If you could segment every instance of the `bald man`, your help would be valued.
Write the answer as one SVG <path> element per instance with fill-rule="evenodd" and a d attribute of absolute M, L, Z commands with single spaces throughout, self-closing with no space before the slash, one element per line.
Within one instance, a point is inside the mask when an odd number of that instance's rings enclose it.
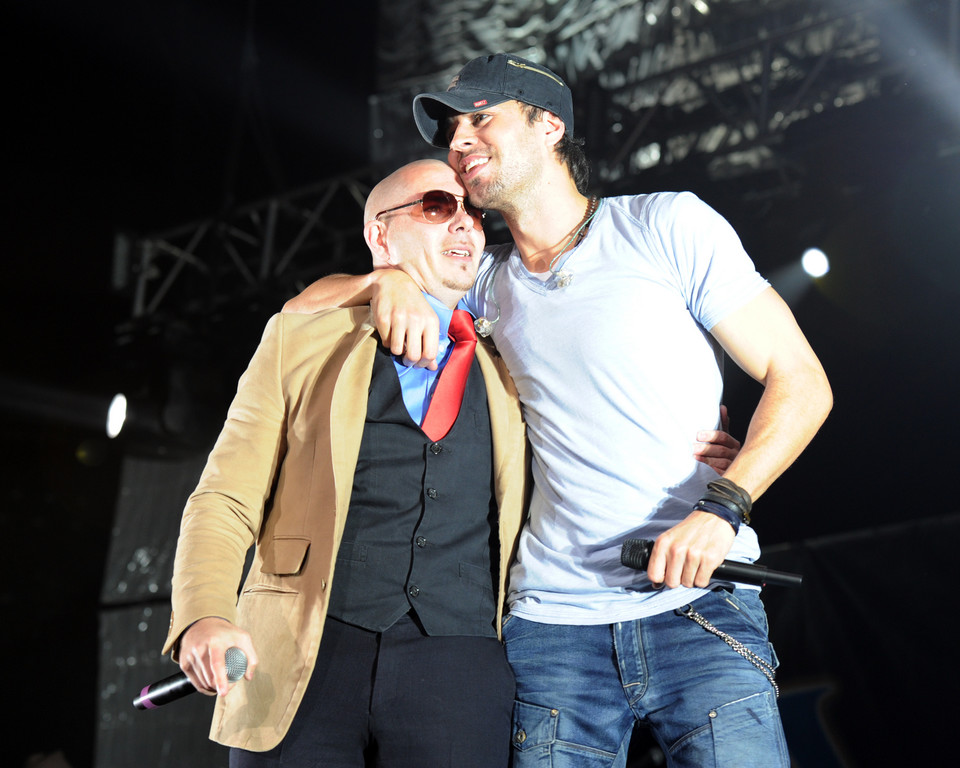
<path fill-rule="evenodd" d="M 514 681 L 498 637 L 507 573 L 521 524 L 527 473 L 526 442 L 516 392 L 501 359 L 482 340 L 465 364 L 466 381 L 453 425 L 444 426 L 430 409 L 451 355 L 447 327 L 460 324 L 454 308 L 473 283 L 484 244 L 481 212 L 469 206 L 457 174 L 444 163 L 427 159 L 401 168 L 372 189 L 364 213 L 364 234 L 375 268 L 400 268 L 418 285 L 440 320 L 438 370 L 405 366 L 381 344 L 367 307 L 272 318 L 240 384 L 222 432 L 184 512 L 174 569 L 171 626 L 165 646 L 200 692 L 219 693 L 210 738 L 229 746 L 231 768 L 342 766 L 494 768 L 508 765 Z M 232 645 L 243 649 L 249 661 L 245 682 L 229 685 L 223 655 Z M 237 599 L 246 550 L 256 544 L 255 558 Z"/>

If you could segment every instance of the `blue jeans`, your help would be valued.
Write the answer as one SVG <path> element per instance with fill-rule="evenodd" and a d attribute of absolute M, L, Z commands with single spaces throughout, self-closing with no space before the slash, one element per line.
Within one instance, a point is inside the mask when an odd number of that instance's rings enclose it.
<path fill-rule="evenodd" d="M 773 686 L 761 670 L 724 642 L 678 610 L 634 621 L 594 626 L 542 624 L 507 615 L 503 627 L 507 656 L 516 678 L 517 696 L 514 707 L 513 768 L 623 768 L 631 734 L 636 721 L 649 725 L 672 768 L 789 768 L 790 763 Z M 757 591 L 717 589 L 693 602 L 693 609 L 773 667 L 778 663 L 767 637 L 766 616 Z"/>

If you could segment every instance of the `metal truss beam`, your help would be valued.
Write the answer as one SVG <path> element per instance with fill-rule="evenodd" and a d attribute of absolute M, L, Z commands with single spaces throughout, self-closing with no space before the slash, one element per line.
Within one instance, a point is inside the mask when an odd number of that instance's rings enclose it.
<path fill-rule="evenodd" d="M 942 39 L 924 38 L 916 28 L 923 21 L 909 2 L 855 2 L 840 10 L 830 4 L 814 9 L 811 5 L 783 3 L 747 18 L 739 13 L 741 4 L 728 6 L 725 18 L 719 12 L 708 28 L 711 42 L 727 41 L 720 49 L 704 43 L 704 33 L 675 35 L 670 56 L 682 63 L 633 78 L 620 86 L 615 75 L 601 76 L 591 104 L 601 117 L 598 165 L 602 182 L 615 182 L 636 176 L 649 168 L 678 164 L 700 154 L 712 179 L 775 170 L 788 176 L 790 162 L 777 150 L 790 126 L 825 113 L 889 94 L 904 82 L 927 76 L 923 69 L 951 61 L 949 54 L 933 65 L 938 43 L 948 51 L 955 30 Z M 956 0 L 924 5 L 923 14 L 942 17 L 943 30 L 956 25 Z M 806 8 L 799 19 L 794 11 Z"/>
<path fill-rule="evenodd" d="M 290 296 L 319 274 L 354 269 L 363 265 L 366 252 L 361 235 L 363 205 L 372 183 L 371 170 L 367 169 L 326 180 L 318 184 L 245 206 L 221 218 L 210 218 L 166 231 L 135 238 L 120 235 L 115 250 L 115 271 L 132 294 L 131 321 L 147 324 L 186 314 L 206 314 L 221 310 L 228 304 L 247 301 L 262 294 Z"/>
<path fill-rule="evenodd" d="M 958 53 L 960 0 L 837 0 L 574 0 L 488 6 L 483 0 L 456 3 L 386 2 L 380 13 L 414 22 L 418 12 L 430 16 L 428 40 L 404 33 L 405 25 L 381 25 L 396 38 L 380 40 L 381 65 L 395 74 L 383 76 L 384 91 L 371 99 L 371 162 L 388 169 L 428 153 L 409 117 L 413 94 L 443 87 L 462 62 L 489 50 L 489 39 L 501 40 L 500 48 L 546 62 L 566 77 L 574 92 L 577 134 L 584 137 L 598 177 L 594 186 L 603 194 L 641 186 L 644 172 L 677 168 L 691 162 L 714 181 L 741 179 L 744 198 L 795 196 L 799 191 L 803 159 L 790 151 L 790 129 L 836 110 L 905 91 L 926 92 L 931 103 L 955 111 L 953 125 L 960 125 Z M 132 320 L 141 323 L 169 316 L 202 313 L 269 291 L 275 297 L 293 294 L 319 274 L 363 268 L 367 255 L 359 232 L 363 201 L 375 179 L 371 168 L 171 231 L 120 241 L 118 267 L 132 293 Z M 399 64 L 415 38 L 422 71 L 429 51 L 438 50 L 431 74 L 418 76 Z M 530 47 L 533 28 L 545 30 L 537 48 Z M 475 6 L 466 36 L 463 21 Z"/>

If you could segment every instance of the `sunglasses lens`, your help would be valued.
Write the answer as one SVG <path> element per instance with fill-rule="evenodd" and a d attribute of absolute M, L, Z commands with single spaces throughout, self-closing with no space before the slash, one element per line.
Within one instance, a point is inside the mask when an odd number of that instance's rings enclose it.
<path fill-rule="evenodd" d="M 441 190 L 432 190 L 424 193 L 421 205 L 423 220 L 429 223 L 438 224 L 446 223 L 456 215 L 459 207 L 458 198 L 451 193 Z M 466 212 L 474 221 L 474 227 L 481 231 L 483 227 L 484 212 L 464 201 L 464 208 Z"/>
<path fill-rule="evenodd" d="M 432 190 L 423 195 L 422 209 L 423 215 L 426 221 L 439 224 L 447 221 L 455 215 L 458 207 L 457 198 L 450 193 L 439 190 Z"/>

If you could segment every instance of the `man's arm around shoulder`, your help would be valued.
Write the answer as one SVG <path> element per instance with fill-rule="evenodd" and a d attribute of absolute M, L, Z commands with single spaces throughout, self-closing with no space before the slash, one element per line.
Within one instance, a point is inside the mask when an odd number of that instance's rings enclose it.
<path fill-rule="evenodd" d="M 365 275 L 333 275 L 319 279 L 284 304 L 283 313 L 312 313 L 335 307 L 350 307 L 370 304 L 376 326 L 381 338 L 392 354 L 405 357 L 415 363 L 435 369 L 439 337 L 439 322 L 436 314 L 425 299 L 416 283 L 402 269 L 382 268 Z"/>

